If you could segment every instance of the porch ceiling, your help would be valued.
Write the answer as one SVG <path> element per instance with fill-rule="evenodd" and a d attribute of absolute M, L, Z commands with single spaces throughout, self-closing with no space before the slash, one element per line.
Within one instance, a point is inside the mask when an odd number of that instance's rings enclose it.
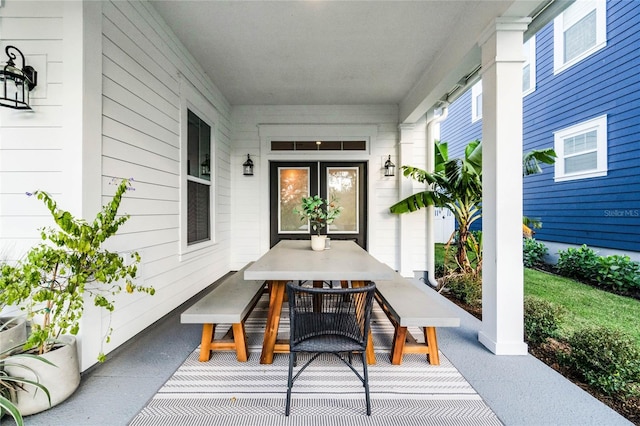
<path fill-rule="evenodd" d="M 154 0 L 150 1 L 232 105 L 400 104 L 407 99 L 416 99 L 416 91 L 427 91 L 436 84 L 424 84 L 432 72 L 442 81 L 442 67 L 452 68 L 450 55 L 460 56 L 460 61 L 476 48 L 477 36 L 498 16 L 529 13 L 543 2 L 516 0 L 482 1 L 476 0 L 438 1 L 199 1 Z M 459 68 L 460 76 L 466 71 Z M 417 95 L 424 98 L 428 93 Z"/>

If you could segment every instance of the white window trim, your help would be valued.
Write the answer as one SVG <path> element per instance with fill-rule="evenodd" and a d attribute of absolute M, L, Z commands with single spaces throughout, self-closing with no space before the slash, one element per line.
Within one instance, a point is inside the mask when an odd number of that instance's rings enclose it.
<path fill-rule="evenodd" d="M 216 170 L 216 123 L 218 123 L 218 114 L 215 108 L 185 79 L 181 77 L 180 86 L 180 221 L 180 233 L 180 248 L 179 257 L 181 262 L 201 255 L 203 251 L 217 244 L 216 237 L 216 213 L 217 209 Z M 211 128 L 210 157 L 211 170 L 210 181 L 188 175 L 187 167 L 188 115 L 188 109 L 194 113 Z M 209 184 L 211 188 L 210 199 L 210 240 L 192 244 L 187 243 L 188 238 L 187 234 L 188 228 L 187 222 L 188 218 L 188 192 L 187 181 Z"/>
<path fill-rule="evenodd" d="M 583 16 L 595 9 L 596 11 L 596 45 L 584 52 L 580 55 L 567 62 L 563 62 L 564 54 L 564 19 L 566 11 L 559 15 L 554 20 L 554 75 L 559 73 L 567 69 L 598 51 L 606 46 L 606 1 L 602 0 L 596 0 L 594 8 L 586 10 Z M 579 3 L 574 3 L 570 8 L 575 7 L 579 7 Z"/>
<path fill-rule="evenodd" d="M 523 69 L 528 63 L 530 67 L 530 86 L 528 90 L 523 91 L 523 98 L 529 94 L 533 93 L 536 89 L 536 80 L 537 82 L 536 73 L 536 36 L 534 35 L 528 40 L 529 46 L 527 54 L 525 56 L 526 60 L 523 65 Z M 522 49 L 524 49 L 525 44 Z"/>
<path fill-rule="evenodd" d="M 478 96 L 482 95 L 482 80 L 480 80 L 472 86 L 471 95 L 471 105 L 472 109 L 471 122 L 473 123 L 478 121 L 482 119 L 482 107 L 478 111 L 478 106 L 476 100 Z"/>
<path fill-rule="evenodd" d="M 607 115 L 603 115 L 592 119 L 564 129 L 554 132 L 554 147 L 557 157 L 554 167 L 555 171 L 554 181 L 558 182 L 606 176 L 608 170 L 607 143 Z M 597 135 L 597 165 L 595 170 L 586 171 L 568 174 L 564 172 L 564 139 L 570 137 L 588 132 L 596 129 Z"/>

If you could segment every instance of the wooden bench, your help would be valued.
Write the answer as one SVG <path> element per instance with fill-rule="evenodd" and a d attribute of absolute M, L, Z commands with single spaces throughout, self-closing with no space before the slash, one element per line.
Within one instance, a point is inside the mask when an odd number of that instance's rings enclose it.
<path fill-rule="evenodd" d="M 427 354 L 429 363 L 433 365 L 440 365 L 436 332 L 436 327 L 458 327 L 461 319 L 436 299 L 442 296 L 435 291 L 429 288 L 420 289 L 410 281 L 394 271 L 394 279 L 387 281 L 376 281 L 376 299 L 392 323 L 395 329 L 391 352 L 391 363 L 397 365 L 401 364 L 403 355 L 411 353 Z M 419 327 L 423 330 L 425 343 L 421 344 L 407 331 L 407 327 Z"/>
<path fill-rule="evenodd" d="M 247 317 L 251 312 L 262 295 L 265 284 L 264 281 L 244 280 L 244 271 L 253 261 L 241 270 L 228 277 L 220 284 L 181 314 L 181 323 L 203 323 L 203 328 L 199 361 L 204 362 L 209 360 L 211 356 L 211 351 L 235 350 L 238 361 L 246 362 L 248 358 L 247 341 L 244 324 Z M 215 325 L 224 324 L 233 324 L 228 333 L 220 339 L 214 341 Z"/>

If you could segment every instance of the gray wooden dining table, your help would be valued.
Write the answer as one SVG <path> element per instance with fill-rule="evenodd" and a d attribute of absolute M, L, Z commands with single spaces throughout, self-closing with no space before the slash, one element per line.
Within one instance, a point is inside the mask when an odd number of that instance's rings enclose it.
<path fill-rule="evenodd" d="M 260 361 L 261 364 L 272 364 L 274 353 L 289 353 L 289 344 L 285 341 L 277 341 L 281 312 L 285 294 L 286 283 L 290 281 L 350 281 L 352 286 L 357 287 L 376 280 L 390 280 L 393 276 L 393 271 L 373 257 L 365 250 L 352 241 L 332 241 L 331 248 L 321 251 L 312 251 L 309 240 L 282 240 L 245 270 L 244 275 L 245 280 L 265 280 L 269 285 L 270 293 L 269 308 Z M 367 361 L 370 365 L 375 363 L 372 338 L 370 334 L 367 349 Z"/>

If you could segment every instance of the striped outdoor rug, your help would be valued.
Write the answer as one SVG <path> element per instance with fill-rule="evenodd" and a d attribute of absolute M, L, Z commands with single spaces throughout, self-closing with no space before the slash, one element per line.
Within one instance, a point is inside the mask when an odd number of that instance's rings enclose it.
<path fill-rule="evenodd" d="M 268 304 L 268 300 L 263 298 L 246 322 L 250 348 L 249 362 L 243 363 L 237 362 L 234 352 L 214 352 L 209 363 L 198 362 L 199 348 L 193 352 L 129 425 L 135 426 L 150 425 L 218 425 L 222 426 L 279 425 L 329 426 L 352 425 L 501 425 L 500 421 L 469 384 L 444 356 L 440 354 L 441 366 L 432 366 L 427 363 L 425 355 L 405 355 L 402 365 L 391 365 L 388 355 L 394 328 L 376 304 L 372 319 L 372 327 L 377 363 L 369 367 L 369 377 L 372 406 L 372 416 L 366 416 L 363 386 L 349 369 L 333 356 L 322 356 L 304 371 L 293 387 L 291 414 L 288 418 L 284 416 L 288 361 L 288 354 L 275 354 L 273 365 L 258 364 Z M 280 330 L 288 330 L 288 311 L 285 304 Z M 223 333 L 228 327 L 219 326 L 217 332 Z M 304 355 L 299 355 L 299 366 L 304 362 Z M 422 335 L 416 328 L 414 336 Z M 279 338 L 286 338 L 287 334 L 283 333 Z M 359 364 L 359 359 L 354 358 L 354 363 Z"/>

